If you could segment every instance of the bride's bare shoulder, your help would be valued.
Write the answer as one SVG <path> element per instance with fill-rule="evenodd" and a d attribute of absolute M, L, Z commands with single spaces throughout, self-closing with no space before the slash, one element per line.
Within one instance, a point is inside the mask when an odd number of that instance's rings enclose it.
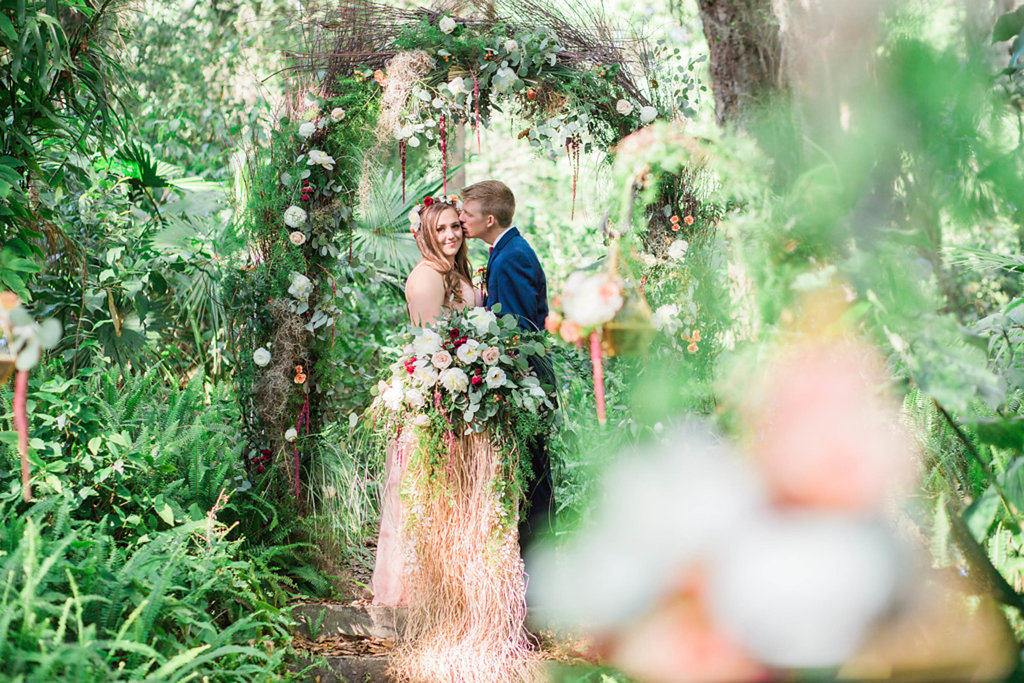
<path fill-rule="evenodd" d="M 407 279 L 405 287 L 407 294 L 411 292 L 422 290 L 432 291 L 439 288 L 443 291 L 444 283 L 442 274 L 436 270 L 427 263 L 421 261 L 411 271 Z"/>

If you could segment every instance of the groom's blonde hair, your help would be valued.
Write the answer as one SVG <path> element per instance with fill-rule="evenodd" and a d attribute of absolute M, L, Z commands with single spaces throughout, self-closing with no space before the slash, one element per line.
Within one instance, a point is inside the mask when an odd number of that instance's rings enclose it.
<path fill-rule="evenodd" d="M 511 190 L 502 181 L 492 180 L 485 180 L 463 188 L 461 196 L 463 201 L 473 200 L 480 203 L 483 215 L 493 215 L 500 227 L 507 227 L 511 224 L 515 209 L 515 198 Z"/>

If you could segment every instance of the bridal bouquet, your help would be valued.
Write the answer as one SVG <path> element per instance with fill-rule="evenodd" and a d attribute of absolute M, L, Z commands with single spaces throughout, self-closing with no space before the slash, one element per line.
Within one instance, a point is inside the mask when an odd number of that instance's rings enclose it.
<path fill-rule="evenodd" d="M 434 325 L 415 330 L 398 361 L 390 366 L 390 379 L 378 382 L 376 404 L 381 405 L 394 417 L 425 421 L 430 413 L 441 413 L 454 429 L 466 434 L 482 431 L 496 419 L 507 425 L 515 412 L 539 415 L 554 408 L 530 366 L 530 359 L 545 355 L 545 346 L 521 332 L 513 315 L 499 317 L 489 309 L 471 308 L 444 314 Z"/>

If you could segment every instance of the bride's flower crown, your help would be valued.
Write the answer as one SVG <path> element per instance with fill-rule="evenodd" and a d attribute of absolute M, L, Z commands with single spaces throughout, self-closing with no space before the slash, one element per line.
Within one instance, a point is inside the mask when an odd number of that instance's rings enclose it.
<path fill-rule="evenodd" d="M 458 212 L 462 212 L 463 206 L 461 198 L 457 195 L 448 195 L 440 194 L 436 196 L 427 196 L 414 208 L 409 212 L 408 217 L 411 225 L 410 230 L 413 234 L 417 233 L 421 224 L 421 211 L 435 202 L 445 202 L 452 205 Z"/>

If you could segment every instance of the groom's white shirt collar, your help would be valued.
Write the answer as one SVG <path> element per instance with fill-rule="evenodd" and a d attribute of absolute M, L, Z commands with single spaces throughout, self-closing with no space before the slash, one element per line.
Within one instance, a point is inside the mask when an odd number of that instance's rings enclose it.
<path fill-rule="evenodd" d="M 501 232 L 495 240 L 491 246 L 491 247 L 495 249 L 505 235 L 507 233 L 515 227 L 510 225 L 510 226 Z"/>

